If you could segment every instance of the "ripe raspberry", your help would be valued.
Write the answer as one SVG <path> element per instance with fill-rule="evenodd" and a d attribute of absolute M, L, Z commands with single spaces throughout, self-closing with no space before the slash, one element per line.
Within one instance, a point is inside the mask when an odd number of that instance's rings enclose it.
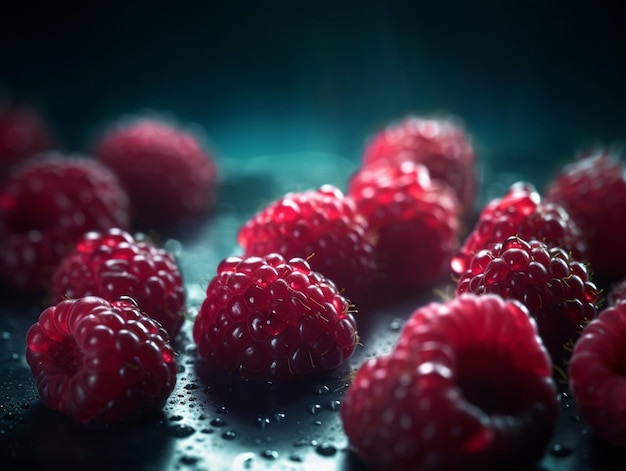
<path fill-rule="evenodd" d="M 354 352 L 358 339 L 355 321 L 349 309 L 347 300 L 339 294 L 332 282 L 312 270 L 306 260 L 294 258 L 288 261 L 278 254 L 269 254 L 263 258 L 255 257 L 230 257 L 220 262 L 216 275 L 210 282 L 206 290 L 206 297 L 201 306 L 193 327 L 193 337 L 198 347 L 199 354 L 211 367 L 246 378 L 267 380 L 271 382 L 283 382 L 322 373 L 336 368 Z"/>
<path fill-rule="evenodd" d="M 452 261 L 452 268 L 458 275 L 468 270 L 472 257 L 482 249 L 488 248 L 490 244 L 504 241 L 507 237 L 517 235 L 526 240 L 536 239 L 545 243 L 550 246 L 560 247 L 571 253 L 574 258 L 585 262 L 587 245 L 578 226 L 561 206 L 555 203 L 541 201 L 541 197 L 532 184 L 525 182 L 517 182 L 511 186 L 507 193 L 501 198 L 490 201 L 481 212 L 473 229 L 466 238 L 459 251 Z"/>
<path fill-rule="evenodd" d="M 536 332 L 536 326 L 525 307 L 516 301 L 506 301 L 495 295 L 476 296 L 465 294 L 443 303 L 432 303 L 415 310 L 405 325 L 395 349 L 388 355 L 370 359 L 361 366 L 346 393 L 340 411 L 342 423 L 352 447 L 371 469 L 420 470 L 508 469 L 525 466 L 540 459 L 552 435 L 559 410 L 556 386 L 551 376 L 550 359 Z"/>
<path fill-rule="evenodd" d="M 74 248 L 63 259 L 53 274 L 51 285 L 51 301 L 56 304 L 66 297 L 70 299 L 93 295 L 112 301 L 124 296 L 132 297 L 143 312 L 158 321 L 168 333 L 171 339 L 175 338 L 183 324 L 185 312 L 185 292 L 182 277 L 175 259 L 169 252 L 157 247 L 148 239 L 133 236 L 117 227 L 104 232 L 91 231 L 83 235 Z"/>
<path fill-rule="evenodd" d="M 141 313 L 134 303 L 123 300 L 111 302 L 94 296 L 65 300 L 44 310 L 36 323 L 31 326 L 26 335 L 27 348 L 26 358 L 38 387 L 40 398 L 47 407 L 65 414 L 82 423 L 92 422 L 109 423 L 133 420 L 159 412 L 175 386 L 177 367 L 174 353 L 167 334 L 157 322 Z"/>
<path fill-rule="evenodd" d="M 574 348 L 569 367 L 570 388 L 578 406 L 581 416 L 601 438 L 619 447 L 626 447 L 626 404 L 624 400 L 626 388 L 626 363 L 624 353 L 626 346 L 626 304 L 622 302 L 602 311 L 596 319 L 588 323 Z"/>
<path fill-rule="evenodd" d="M 554 364 L 555 372 L 563 381 L 566 377 L 567 365 L 574 344 L 578 338 L 585 324 L 596 317 L 596 306 L 599 296 L 598 289 L 590 279 L 585 264 L 575 260 L 562 248 L 548 246 L 536 240 L 527 241 L 513 235 L 501 243 L 493 244 L 487 249 L 479 251 L 472 260 L 469 269 L 461 275 L 456 288 L 457 295 L 463 293 L 473 293 L 477 294 L 492 293 L 500 295 L 505 298 L 519 300 L 526 306 L 538 325 L 538 331 L 550 354 Z"/>
<path fill-rule="evenodd" d="M 111 171 L 97 162 L 89 159 L 48 153 L 16 167 L 0 188 L 0 279 L 21 290 L 32 292 L 47 288 L 53 270 L 70 248 L 86 232 L 92 230 L 103 230 L 113 227 L 127 228 L 129 224 L 128 197 Z"/>
<path fill-rule="evenodd" d="M 139 118 L 129 122 L 121 122 L 116 126 L 104 132 L 96 144 L 94 153 L 99 160 L 115 172 L 129 195 L 136 227 L 143 229 L 168 229 L 208 213 L 215 206 L 215 195 L 217 171 L 213 156 L 204 147 L 197 135 L 173 124 L 153 118 Z"/>
<path fill-rule="evenodd" d="M 39 109 L 31 105 L 12 103 L 0 103 L 0 177 L 6 175 L 11 167 L 22 161 L 51 149 L 54 141 L 51 130 Z"/>
<path fill-rule="evenodd" d="M 626 176 L 623 164 L 613 155 L 607 152 L 601 151 L 593 154 L 582 155 L 576 160 L 563 167 L 553 180 L 545 188 L 545 199 L 562 205 L 580 228 L 589 245 L 589 260 L 591 268 L 597 278 L 609 279 L 626 275 L 626 246 L 623 242 L 626 238 L 626 226 L 623 215 L 626 204 Z"/>
<path fill-rule="evenodd" d="M 446 185 L 430 179 L 428 171 L 423 165 L 410 161 L 372 164 L 357 171 L 349 181 L 348 194 L 356 203 L 358 211 L 365 216 L 369 224 L 369 230 L 376 239 L 375 252 L 377 264 L 377 280 L 384 291 L 404 291 L 422 287 L 436 281 L 449 272 L 450 260 L 459 244 L 460 206 L 454 192 Z"/>
<path fill-rule="evenodd" d="M 244 248 L 244 256 L 264 256 L 271 253 L 278 253 L 287 258 L 306 258 L 313 269 L 332 281 L 345 296 L 356 302 L 364 292 L 375 269 L 373 243 L 367 234 L 368 224 L 364 217 L 358 213 L 354 201 L 332 185 L 323 185 L 319 189 L 287 194 L 264 208 L 247 221 L 240 229 L 237 237 L 238 243 Z"/>
<path fill-rule="evenodd" d="M 398 159 L 409 160 L 426 165 L 432 178 L 446 183 L 455 191 L 466 214 L 471 214 L 476 196 L 477 179 L 474 147 L 470 137 L 461 123 L 451 118 L 429 118 L 409 115 L 376 132 L 367 144 L 363 156 L 363 165 L 366 166 L 376 161 Z"/>

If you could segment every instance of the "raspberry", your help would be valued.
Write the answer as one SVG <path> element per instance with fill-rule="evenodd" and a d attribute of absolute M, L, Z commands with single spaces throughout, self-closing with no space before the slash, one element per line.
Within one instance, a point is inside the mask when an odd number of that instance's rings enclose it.
<path fill-rule="evenodd" d="M 570 388 L 577 404 L 580 415 L 602 439 L 619 447 L 626 447 L 626 404 L 624 400 L 626 387 L 626 304 L 622 302 L 614 306 L 605 309 L 584 328 L 582 335 L 574 347 L 569 368 Z"/>
<path fill-rule="evenodd" d="M 532 184 L 525 182 L 517 182 L 511 186 L 506 194 L 501 198 L 490 201 L 481 212 L 473 229 L 467 236 L 458 253 L 452 261 L 452 268 L 458 275 L 469 269 L 469 265 L 473 256 L 482 249 L 488 248 L 490 244 L 504 241 L 507 237 L 517 235 L 525 240 L 536 239 L 545 243 L 550 246 L 560 247 L 571 253 L 574 258 L 583 262 L 586 258 L 586 242 L 578 226 L 569 216 L 563 207 L 555 203 L 541 201 L 541 197 Z"/>
<path fill-rule="evenodd" d="M 206 150 L 197 135 L 178 126 L 155 118 L 138 118 L 128 122 L 122 122 L 104 132 L 95 146 L 94 153 L 98 159 L 116 173 L 129 195 L 132 206 L 135 226 L 142 229 L 170 229 L 207 213 L 214 208 L 217 171 L 213 155 Z"/>
<path fill-rule="evenodd" d="M 368 224 L 364 217 L 358 212 L 354 201 L 332 185 L 323 185 L 319 189 L 287 194 L 264 208 L 251 217 L 239 230 L 237 240 L 244 250 L 244 256 L 264 256 L 271 253 L 278 253 L 287 258 L 306 258 L 313 269 L 331 280 L 345 296 L 356 302 L 363 294 L 375 269 L 373 244 L 368 235 Z"/>
<path fill-rule="evenodd" d="M 614 155 L 602 150 L 591 154 L 582 154 L 579 158 L 563 167 L 545 189 L 545 199 L 562 205 L 578 225 L 589 246 L 589 262 L 595 277 L 609 279 L 626 275 L 626 246 L 623 242 L 626 238 L 626 224 L 623 217 L 623 212 L 626 205 L 626 178 L 624 166 Z"/>
<path fill-rule="evenodd" d="M 49 125 L 38 108 L 32 105 L 13 103 L 0 103 L 0 176 L 6 175 L 11 167 L 24 160 L 49 150 L 53 147 L 54 140 Z"/>
<path fill-rule="evenodd" d="M 595 284 L 590 280 L 586 265 L 573 259 L 563 248 L 551 247 L 537 240 L 527 241 L 513 235 L 501 243 L 493 244 L 489 248 L 479 251 L 471 261 L 469 269 L 461 275 L 456 288 L 457 295 L 463 293 L 473 293 L 477 294 L 492 293 L 500 295 L 505 298 L 519 300 L 526 306 L 538 325 L 538 331 L 550 354 L 554 364 L 555 372 L 563 380 L 566 376 L 567 364 L 574 344 L 578 338 L 585 324 L 596 317 L 599 293 Z"/>
<path fill-rule="evenodd" d="M 49 153 L 17 166 L 0 188 L 0 278 L 20 290 L 32 292 L 47 288 L 52 273 L 62 258 L 84 233 L 91 230 L 103 230 L 113 227 L 127 228 L 129 224 L 128 197 L 115 176 L 110 170 L 92 159 Z"/>
<path fill-rule="evenodd" d="M 525 307 L 515 300 L 506 301 L 495 295 L 476 296 L 465 294 L 443 303 L 431 303 L 415 310 L 405 325 L 395 349 L 389 354 L 368 360 L 359 369 L 345 395 L 340 411 L 341 420 L 352 449 L 373 469 L 416 470 L 509 469 L 518 465 L 522 467 L 540 459 L 552 435 L 559 411 L 559 403 L 549 357 L 536 332 L 536 326 Z"/>
<path fill-rule="evenodd" d="M 394 159 L 409 160 L 426 165 L 432 178 L 446 183 L 456 192 L 465 214 L 471 214 L 476 196 L 477 179 L 475 165 L 475 154 L 472 142 L 463 125 L 452 117 L 444 118 L 431 118 L 409 115 L 376 132 L 366 145 L 362 159 L 365 166 L 377 161 Z"/>
<path fill-rule="evenodd" d="M 36 323 L 31 326 L 26 335 L 26 360 L 35 379 L 41 400 L 48 407 L 68 416 L 81 423 L 110 423 L 137 420 L 160 411 L 175 386 L 177 368 L 175 353 L 169 343 L 168 335 L 157 322 L 141 313 L 134 303 L 124 300 L 110 302 L 94 295 L 72 300 L 65 300 L 44 310 Z"/>
<path fill-rule="evenodd" d="M 75 248 L 66 255 L 53 274 L 51 285 L 51 299 L 54 304 L 65 298 L 77 298 L 89 295 L 95 295 L 111 301 L 127 296 L 132 297 L 142 311 L 159 322 L 168 333 L 171 339 L 175 338 L 183 324 L 185 312 L 185 291 L 181 273 L 173 256 L 168 252 L 155 246 L 151 241 L 140 236 L 135 238 L 130 234 L 118 228 L 112 228 L 105 232 L 91 231 L 82 236 Z"/>
<path fill-rule="evenodd" d="M 371 164 L 358 170 L 349 181 L 348 194 L 356 203 L 358 211 L 365 216 L 369 224 L 369 230 L 377 240 L 374 248 L 377 264 L 377 280 L 384 291 L 405 291 L 431 284 L 449 272 L 450 260 L 459 243 L 460 207 L 455 193 L 446 185 L 430 179 L 428 171 L 423 165 L 408 161 L 394 163 Z"/>
<path fill-rule="evenodd" d="M 263 258 L 255 257 L 228 257 L 219 264 L 216 275 L 207 286 L 206 297 L 201 306 L 193 327 L 193 337 L 198 347 L 199 354 L 211 367 L 249 379 L 267 380 L 271 382 L 283 382 L 319 374 L 336 368 L 354 352 L 358 339 L 355 322 L 346 299 L 340 295 L 332 282 L 313 270 L 305 260 L 296 258 L 286 261 L 280 254 L 269 254 Z"/>

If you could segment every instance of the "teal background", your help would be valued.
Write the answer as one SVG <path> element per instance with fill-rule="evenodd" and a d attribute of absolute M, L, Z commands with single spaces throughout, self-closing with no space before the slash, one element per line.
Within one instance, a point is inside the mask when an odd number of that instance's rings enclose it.
<path fill-rule="evenodd" d="M 217 152 L 229 158 L 296 152 L 330 152 L 356 161 L 366 138 L 380 126 L 407 113 L 451 113 L 463 119 L 479 145 L 484 161 L 497 169 L 531 171 L 536 164 L 555 166 L 573 155 L 580 147 L 600 143 L 620 144 L 626 134 L 626 82 L 623 9 L 607 1 L 456 2 L 384 1 L 285 1 L 175 2 L 138 0 L 133 2 L 86 2 L 82 4 L 22 4 L 3 7 L 3 26 L 0 30 L 0 87 L 11 93 L 37 100 L 44 106 L 67 149 L 84 150 L 101 128 L 122 114 L 148 109 L 169 113 L 182 122 L 200 123 Z"/>

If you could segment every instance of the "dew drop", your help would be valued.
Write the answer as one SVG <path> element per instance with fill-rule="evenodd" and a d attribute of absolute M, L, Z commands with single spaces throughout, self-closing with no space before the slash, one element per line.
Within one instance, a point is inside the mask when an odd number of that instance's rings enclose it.
<path fill-rule="evenodd" d="M 322 456 L 330 457 L 331 456 L 335 455 L 337 451 L 337 448 L 333 445 L 329 443 L 325 442 L 319 444 L 316 448 L 316 452 Z"/>
<path fill-rule="evenodd" d="M 183 419 L 183 416 L 179 415 L 174 415 L 168 418 L 170 419 L 168 420 L 173 421 L 179 421 Z"/>
<path fill-rule="evenodd" d="M 12 338 L 12 334 L 11 333 L 7 331 L 2 331 L 4 332 L 0 333 L 0 338 L 3 340 L 9 340 Z"/>
<path fill-rule="evenodd" d="M 313 423 L 313 425 L 317 426 L 321 426 L 322 425 L 322 421 L 320 420 L 315 420 Z"/>
<path fill-rule="evenodd" d="M 559 457 L 566 457 L 572 454 L 573 453 L 573 449 L 572 448 L 568 446 L 564 446 L 560 444 L 554 444 L 550 449 L 550 453 L 552 456 Z"/>
<path fill-rule="evenodd" d="M 396 318 L 391 321 L 389 325 L 389 330 L 394 331 L 399 331 L 402 327 L 403 323 L 402 319 Z"/>
<path fill-rule="evenodd" d="M 308 407 L 308 411 L 311 415 L 315 415 L 319 413 L 320 412 L 322 408 L 320 404 L 313 404 Z"/>
<path fill-rule="evenodd" d="M 234 440 L 236 437 L 236 432 L 232 431 L 226 431 L 220 436 L 224 439 L 229 440 Z"/>
<path fill-rule="evenodd" d="M 270 424 L 270 419 L 268 418 L 261 417 L 257 417 L 257 425 L 263 430 L 265 430 Z"/>
<path fill-rule="evenodd" d="M 198 386 L 194 383 L 189 383 L 184 386 L 184 389 L 189 390 L 194 390 L 198 388 Z"/>
<path fill-rule="evenodd" d="M 316 393 L 319 395 L 326 395 L 330 393 L 331 391 L 329 387 L 325 385 L 324 385 L 317 388 Z"/>
<path fill-rule="evenodd" d="M 289 456 L 289 460 L 294 462 L 298 462 L 299 463 L 304 461 L 302 456 L 294 453 Z"/>
<path fill-rule="evenodd" d="M 219 417 L 216 417 L 210 421 L 210 425 L 214 426 L 215 427 L 222 427 L 226 425 L 227 423 L 225 420 Z"/>
<path fill-rule="evenodd" d="M 286 415 L 285 413 L 275 413 L 274 416 L 275 421 L 278 423 L 285 419 Z"/>
<path fill-rule="evenodd" d="M 195 433 L 195 429 L 188 425 L 180 424 L 175 425 L 169 428 L 169 434 L 177 438 L 184 438 L 189 436 Z"/>
<path fill-rule="evenodd" d="M 199 458 L 194 456 L 185 455 L 180 458 L 180 461 L 182 464 L 190 466 L 196 464 L 199 460 Z"/>
<path fill-rule="evenodd" d="M 271 460 L 276 460 L 278 457 L 278 452 L 274 450 L 266 449 L 261 452 L 261 456 L 266 459 Z"/>

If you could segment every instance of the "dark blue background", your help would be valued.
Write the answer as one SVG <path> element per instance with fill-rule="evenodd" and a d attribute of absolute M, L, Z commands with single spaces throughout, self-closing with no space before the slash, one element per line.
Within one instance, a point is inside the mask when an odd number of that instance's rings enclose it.
<path fill-rule="evenodd" d="M 367 136 L 389 120 L 409 113 L 449 112 L 463 118 L 493 166 L 523 168 L 530 163 L 566 160 L 582 146 L 600 143 L 620 143 L 626 134 L 626 59 L 623 7 L 610 6 L 618 2 L 550 1 L 504 2 L 416 1 L 281 1 L 175 2 L 138 0 L 133 2 L 85 2 L 80 5 L 21 3 L 4 11 L 0 39 L 0 88 L 41 101 L 68 148 L 83 149 L 99 128 L 123 113 L 132 113 L 146 108 L 170 112 L 182 121 L 194 121 L 203 125 L 217 150 L 230 157 L 301 151 L 331 152 L 356 159 Z"/>

